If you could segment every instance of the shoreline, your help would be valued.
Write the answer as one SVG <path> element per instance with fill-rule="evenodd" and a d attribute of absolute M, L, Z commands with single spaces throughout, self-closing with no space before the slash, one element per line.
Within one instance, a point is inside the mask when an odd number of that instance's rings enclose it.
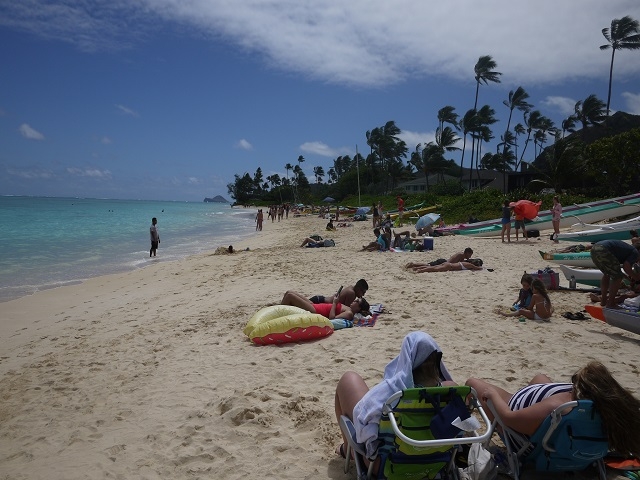
<path fill-rule="evenodd" d="M 38 240 L 37 231 L 47 232 L 52 226 L 43 220 L 37 227 L 11 228 L 11 223 L 16 221 L 16 214 L 7 221 L 12 232 L 4 240 L 7 244 L 3 271 L 0 275 L 0 303 L 32 295 L 37 292 L 84 282 L 90 278 L 127 272 L 146 267 L 153 263 L 178 260 L 214 249 L 213 245 L 250 237 L 255 234 L 254 209 L 230 208 L 231 214 L 202 203 L 169 202 L 121 201 L 90 199 L 71 208 L 66 202 L 73 199 L 60 199 L 56 198 L 50 214 L 44 217 L 62 217 L 61 222 L 72 221 L 78 232 L 71 228 L 62 230 L 73 231 L 72 235 L 58 232 L 52 238 L 40 239 L 41 245 L 27 237 Z M 148 258 L 148 226 L 140 227 L 138 223 L 141 209 L 149 208 L 150 203 L 156 208 L 161 222 L 166 215 L 170 224 L 162 226 L 160 232 L 164 240 L 158 258 Z M 38 197 L 31 203 L 20 205 L 15 210 L 25 209 L 28 220 L 33 218 L 37 207 L 47 199 Z M 87 228 L 101 232 L 93 238 L 87 238 Z M 88 218 L 102 223 L 95 225 Z M 108 215 L 101 216 L 103 210 L 108 211 Z"/>
<path fill-rule="evenodd" d="M 403 336 L 418 328 L 431 334 L 443 349 L 445 364 L 459 383 L 472 376 L 488 379 L 513 392 L 540 371 L 562 381 L 590 359 L 601 360 L 623 385 L 639 396 L 640 337 L 595 320 L 571 321 L 559 316 L 566 311 L 580 311 L 587 302 L 584 292 L 551 291 L 555 312 L 550 323 L 500 317 L 492 311 L 498 305 L 506 309 L 516 299 L 522 272 L 547 267 L 537 252 L 555 247 L 546 239 L 506 244 L 456 236 L 434 238 L 434 252 L 378 253 L 359 252 L 361 246 L 373 240 L 370 222 L 354 222 L 354 226 L 325 232 L 326 220 L 310 216 L 265 223 L 263 232 L 233 244 L 239 253 L 219 256 L 208 252 L 123 273 L 91 278 L 81 284 L 56 288 L 0 304 L 0 393 L 5 400 L 0 415 L 0 432 L 7 449 L 0 462 L 7 478 L 84 478 L 87 467 L 103 476 L 186 479 L 206 475 L 221 478 L 353 478 L 342 473 L 343 462 L 333 451 L 339 440 L 339 430 L 333 415 L 333 397 L 337 381 L 346 370 L 357 370 L 371 387 L 380 380 L 385 364 L 398 353 Z M 265 305 L 279 302 L 289 288 L 305 294 L 331 294 L 338 286 L 351 284 L 361 277 L 369 282 L 368 301 L 386 306 L 375 326 L 340 330 L 321 340 L 272 346 L 253 346 L 241 331 L 252 314 Z M 491 271 L 413 274 L 402 267 L 405 263 L 446 257 L 470 245 Z M 299 247 L 303 238 L 314 233 L 336 240 L 336 247 L 308 249 Z"/>

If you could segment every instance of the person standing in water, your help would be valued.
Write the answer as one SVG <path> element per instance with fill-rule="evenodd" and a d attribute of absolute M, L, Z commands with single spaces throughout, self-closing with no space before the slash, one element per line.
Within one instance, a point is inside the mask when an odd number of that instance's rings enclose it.
<path fill-rule="evenodd" d="M 150 253 L 150 257 L 155 257 L 158 246 L 159 246 L 160 240 L 159 234 L 156 226 L 157 222 L 156 217 L 152 217 L 152 223 L 150 229 L 150 236 L 151 244 Z"/>

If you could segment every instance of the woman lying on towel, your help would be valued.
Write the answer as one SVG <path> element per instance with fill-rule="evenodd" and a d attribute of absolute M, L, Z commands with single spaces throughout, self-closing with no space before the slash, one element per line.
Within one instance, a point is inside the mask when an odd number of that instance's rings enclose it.
<path fill-rule="evenodd" d="M 317 313 L 329 319 L 340 318 L 349 320 L 353 320 L 355 313 L 360 313 L 366 316 L 369 314 L 369 303 L 363 298 L 357 298 L 348 306 L 338 302 L 339 293 L 333 296 L 333 303 L 321 303 L 315 304 L 297 292 L 291 291 L 287 291 L 284 296 L 281 302 L 282 305 L 290 305 L 298 307 L 313 313 Z"/>
<path fill-rule="evenodd" d="M 481 259 L 468 259 L 467 261 L 453 262 L 455 263 L 447 262 L 442 263 L 433 266 L 429 265 L 423 265 L 421 264 L 414 266 L 407 265 L 407 267 L 413 269 L 413 271 L 417 273 L 434 272 L 460 271 L 469 270 L 483 270 L 483 263 Z"/>
<path fill-rule="evenodd" d="M 541 374 L 536 375 L 527 386 L 512 394 L 483 380 L 472 378 L 467 380 L 466 385 L 473 387 L 477 392 L 483 407 L 493 421 L 492 411 L 487 407 L 487 402 L 491 401 L 498 415 L 506 426 L 527 436 L 533 435 L 550 413 L 556 408 L 564 403 L 579 399 L 591 399 L 601 416 L 608 440 L 610 450 L 626 454 L 631 453 L 637 456 L 640 452 L 640 401 L 616 381 L 604 365 L 595 361 L 589 363 L 571 377 L 571 383 L 553 383 L 548 376 Z M 520 447 L 518 440 L 513 438 L 516 448 Z"/>
<path fill-rule="evenodd" d="M 357 442 L 366 444 L 367 457 L 373 457 L 377 447 L 378 428 L 384 402 L 395 392 L 420 385 L 426 387 L 442 385 L 456 385 L 442 362 L 442 353 L 434 339 L 424 332 L 417 331 L 409 334 L 404 338 L 400 354 L 386 366 L 382 382 L 370 389 L 359 374 L 353 371 L 348 371 L 344 373 L 338 383 L 335 396 L 335 412 L 339 423 L 341 415 L 349 417 L 353 422 L 355 429 Z M 344 457 L 346 438 L 342 438 L 344 443 L 336 449 L 336 453 Z"/>

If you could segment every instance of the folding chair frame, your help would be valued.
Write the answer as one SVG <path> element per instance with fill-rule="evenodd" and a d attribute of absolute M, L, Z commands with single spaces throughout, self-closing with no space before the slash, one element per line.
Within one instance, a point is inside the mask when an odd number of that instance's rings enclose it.
<path fill-rule="evenodd" d="M 533 452 L 536 446 L 527 436 L 516 431 L 506 426 L 498 416 L 495 407 L 490 400 L 488 406 L 494 417 L 492 428 L 494 431 L 502 430 L 501 438 L 507 450 L 507 458 L 511 473 L 515 480 L 519 480 L 521 469 L 526 460 Z M 549 443 L 553 435 L 560 425 L 564 416 L 585 401 L 581 400 L 567 402 L 555 408 L 549 415 L 550 419 L 549 425 L 540 443 L 543 450 L 552 453 L 556 452 L 555 448 Z M 606 468 L 603 458 L 594 458 L 593 461 L 596 466 L 600 480 L 606 480 Z M 516 437 L 523 446 L 516 452 L 515 447 L 510 437 Z"/>
<path fill-rule="evenodd" d="M 403 391 L 398 391 L 387 400 L 383 406 L 383 414 L 387 415 L 396 436 L 408 444 L 419 448 L 445 446 L 457 446 L 476 443 L 488 443 L 493 433 L 493 426 L 479 402 L 474 388 L 461 386 L 469 389 L 468 401 L 470 409 L 477 411 L 486 429 L 485 434 L 479 435 L 474 431 L 472 436 L 465 436 L 441 439 L 423 440 L 416 440 L 407 436 L 400 431 L 393 413 L 396 405 L 403 395 Z M 350 418 L 344 415 L 340 419 L 340 427 L 348 440 L 344 450 L 345 455 L 344 472 L 348 473 L 353 452 L 356 469 L 357 480 L 369 480 L 374 479 L 373 469 L 377 455 L 369 460 L 368 469 L 365 462 L 366 454 L 364 445 L 356 443 L 355 428 Z M 452 471 L 454 478 L 458 478 L 457 471 L 454 467 L 454 459 L 452 455 L 448 468 Z M 436 389 L 441 389 L 444 387 L 432 387 Z M 455 389 L 459 387 L 451 386 Z"/>

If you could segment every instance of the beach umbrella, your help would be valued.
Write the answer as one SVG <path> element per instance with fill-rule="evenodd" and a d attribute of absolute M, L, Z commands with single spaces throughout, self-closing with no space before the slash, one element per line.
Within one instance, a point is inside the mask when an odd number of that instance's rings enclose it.
<path fill-rule="evenodd" d="M 370 211 L 370 207 L 360 207 L 356 210 L 355 215 L 365 215 Z"/>
<path fill-rule="evenodd" d="M 335 199 L 331 197 L 327 197 L 323 199 L 322 202 L 325 202 L 330 203 L 335 202 Z"/>
<path fill-rule="evenodd" d="M 440 219 L 440 214 L 434 213 L 427 213 L 418 219 L 414 227 L 418 230 L 422 228 L 428 227 L 436 222 Z"/>
<path fill-rule="evenodd" d="M 520 201 L 510 203 L 509 206 L 513 208 L 515 213 L 522 216 L 527 220 L 531 220 L 537 217 L 542 202 L 533 202 L 529 200 L 518 200 Z"/>

